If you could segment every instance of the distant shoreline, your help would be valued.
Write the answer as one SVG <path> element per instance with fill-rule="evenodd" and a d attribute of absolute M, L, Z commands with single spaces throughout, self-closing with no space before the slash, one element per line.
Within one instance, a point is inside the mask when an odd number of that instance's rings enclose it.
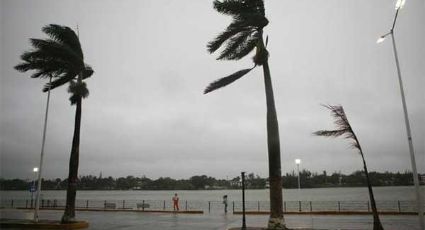
<path fill-rule="evenodd" d="M 115 178 L 111 177 L 103 177 L 101 174 L 97 177 L 92 175 L 80 176 L 78 180 L 78 190 L 88 190 L 105 191 L 114 190 L 118 191 L 135 190 L 150 190 L 154 191 L 163 190 L 218 190 L 241 189 L 241 178 L 238 176 L 234 178 L 222 179 L 218 179 L 205 175 L 199 175 L 193 176 L 188 179 L 173 179 L 169 177 L 161 177 L 157 179 L 152 179 L 145 177 L 137 177 L 131 176 Z M 286 174 L 282 176 L 283 188 L 288 189 L 298 188 L 298 178 L 302 188 L 328 188 L 361 187 L 367 186 L 363 171 L 357 171 L 347 175 L 335 172 L 329 175 L 325 170 L 321 174 L 305 170 L 301 170 L 298 175 L 294 172 Z M 407 171 L 402 173 L 384 172 L 370 172 L 369 175 L 372 186 L 376 187 L 387 186 L 409 186 L 413 185 L 413 177 L 412 173 Z M 0 178 L 0 190 L 28 190 L 34 185 L 34 181 L 30 180 Z M 268 180 L 252 173 L 247 173 L 245 180 L 246 189 L 264 189 L 268 188 Z M 67 187 L 68 180 L 57 178 L 49 180 L 43 179 L 42 184 L 43 190 L 65 190 Z M 424 185 L 425 175 L 418 175 L 421 180 L 421 185 Z"/>
<path fill-rule="evenodd" d="M 229 190 L 239 190 L 242 188 L 225 188 L 221 189 L 77 189 L 80 191 L 177 191 L 208 191 Z M 322 187 L 318 187 L 300 188 L 303 189 L 316 189 L 325 188 L 323 189 L 330 188 L 354 188 L 365 187 L 360 185 L 358 186 L 334 186 Z M 412 185 L 386 185 L 372 186 L 375 187 L 407 187 L 414 186 L 414 184 L 410 184 Z M 7 190 L 3 189 L 0 189 L 0 191 L 29 191 L 26 189 L 11 189 Z M 43 191 L 66 191 L 66 189 L 43 189 Z M 248 190 L 265 190 L 269 188 L 251 188 L 249 189 L 245 189 Z M 285 190 L 290 190 L 297 189 L 299 188 L 282 188 Z M 425 187 L 425 185 L 421 183 L 421 187 Z"/>

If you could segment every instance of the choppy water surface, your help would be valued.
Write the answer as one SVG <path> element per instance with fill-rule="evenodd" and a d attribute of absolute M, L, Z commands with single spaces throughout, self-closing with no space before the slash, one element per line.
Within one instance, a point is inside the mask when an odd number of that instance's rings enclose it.
<path fill-rule="evenodd" d="M 77 191 L 77 199 L 84 200 L 169 200 L 177 192 L 181 200 L 210 201 L 220 201 L 223 195 L 228 195 L 230 200 L 238 201 L 241 200 L 241 190 L 187 190 L 151 191 L 141 190 L 117 191 Z M 366 187 L 351 187 L 347 188 L 331 188 L 299 189 L 283 189 L 283 197 L 285 201 L 364 201 L 369 199 Z M 375 200 L 415 200 L 414 186 L 398 186 L 396 187 L 373 187 Z M 251 201 L 269 201 L 269 189 L 262 190 L 246 190 L 246 200 Z M 0 191 L 1 200 L 8 199 L 30 199 L 32 194 L 28 191 Z M 42 191 L 42 197 L 45 199 L 65 199 L 66 195 L 66 191 Z M 425 191 L 425 186 L 421 187 L 423 194 Z"/>

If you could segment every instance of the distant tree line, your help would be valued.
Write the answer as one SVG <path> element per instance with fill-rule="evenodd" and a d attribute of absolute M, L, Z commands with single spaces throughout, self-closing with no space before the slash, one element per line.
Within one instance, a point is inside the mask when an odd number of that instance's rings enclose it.
<path fill-rule="evenodd" d="M 194 176 L 188 179 L 174 179 L 167 177 L 163 177 L 153 180 L 144 176 L 140 177 L 129 176 L 117 178 L 87 175 L 89 176 L 80 176 L 78 182 L 78 190 L 202 190 L 225 189 L 239 189 L 241 186 L 241 179 L 239 176 L 228 180 L 222 179 L 218 179 L 204 175 Z M 303 169 L 300 173 L 300 183 L 302 188 L 339 187 L 350 187 L 365 186 L 366 182 L 362 171 L 357 171 L 351 174 L 346 175 L 336 172 L 329 175 L 324 171 L 320 174 L 311 172 Z M 377 172 L 370 172 L 370 178 L 373 186 L 400 186 L 413 185 L 413 180 L 411 172 L 396 173 L 388 172 L 381 173 Z M 6 179 L 0 178 L 0 190 L 29 190 L 34 181 L 18 179 Z M 249 189 L 263 189 L 268 187 L 268 179 L 260 177 L 251 173 L 246 176 L 246 187 Z M 42 185 L 44 190 L 65 190 L 68 182 L 67 179 L 58 179 L 43 180 Z M 286 174 L 282 178 L 284 188 L 298 188 L 298 174 L 294 171 Z"/>

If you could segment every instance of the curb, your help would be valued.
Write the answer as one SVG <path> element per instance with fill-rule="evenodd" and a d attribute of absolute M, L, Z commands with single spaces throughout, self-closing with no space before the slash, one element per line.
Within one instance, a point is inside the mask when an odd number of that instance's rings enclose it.
<path fill-rule="evenodd" d="M 21 228 L 42 229 L 64 229 L 68 230 L 69 229 L 82 229 L 87 228 L 89 227 L 89 223 L 85 221 L 75 221 L 77 222 L 63 224 L 59 221 L 45 220 L 41 220 L 37 223 L 31 220 L 15 219 L 1 219 L 0 222 L 0 228 L 16 228 L 23 229 Z"/>
<path fill-rule="evenodd" d="M 317 211 L 315 212 L 285 212 L 282 214 L 287 215 L 369 215 L 373 214 L 372 212 L 364 211 L 342 211 L 344 212 L 336 211 Z M 378 214 L 383 215 L 418 215 L 418 213 L 416 212 L 396 212 L 389 211 L 385 212 L 378 212 Z M 268 211 L 245 211 L 246 216 L 247 215 L 268 215 L 271 213 Z M 234 211 L 233 214 L 238 215 L 243 215 L 242 211 Z"/>
<path fill-rule="evenodd" d="M 154 213 L 164 213 L 183 214 L 202 214 L 205 212 L 202 210 L 185 210 L 181 211 L 163 210 L 150 210 L 144 209 L 146 210 L 134 209 L 113 209 L 95 208 L 77 208 L 74 210 L 79 211 L 87 211 L 106 212 L 135 212 Z M 40 210 L 64 210 L 64 208 L 40 208 Z M 16 208 L 19 209 L 27 210 L 29 208 Z"/>

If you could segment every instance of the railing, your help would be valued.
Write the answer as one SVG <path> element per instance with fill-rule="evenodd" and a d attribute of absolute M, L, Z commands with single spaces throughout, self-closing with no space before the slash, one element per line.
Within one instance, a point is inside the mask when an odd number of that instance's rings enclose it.
<path fill-rule="evenodd" d="M 285 212 L 362 212 L 372 211 L 369 201 L 284 201 L 283 206 Z M 174 209 L 171 200 L 76 200 L 76 208 L 83 209 L 105 209 L 128 210 L 142 210 L 146 211 L 153 210 L 159 210 L 170 211 Z M 179 202 L 180 210 L 182 211 L 201 210 L 208 213 L 224 212 L 224 204 L 220 201 L 188 201 L 184 200 Z M 393 212 L 404 213 L 417 212 L 416 201 L 405 201 L 399 200 L 397 201 L 376 201 L 377 205 L 378 211 L 385 212 Z M 0 208 L 34 208 L 35 200 L 23 200 L 16 199 L 12 200 L 0 200 Z M 245 201 L 246 211 L 268 212 L 270 208 L 270 201 Z M 49 199 L 43 199 L 40 203 L 40 208 L 61 208 L 65 207 L 65 200 Z M 242 201 L 230 201 L 228 204 L 228 212 L 242 211 Z"/>
<path fill-rule="evenodd" d="M 283 206 L 284 212 L 353 212 L 364 212 L 371 211 L 370 201 L 284 201 Z M 393 212 L 404 213 L 417 212 L 416 201 L 403 201 L 399 200 L 397 201 L 377 201 L 376 203 L 378 211 L 385 212 Z M 265 211 L 269 211 L 270 207 L 270 203 L 267 201 L 245 201 L 246 211 L 256 211 L 260 212 Z M 233 211 L 242 211 L 242 202 L 233 202 Z"/>

